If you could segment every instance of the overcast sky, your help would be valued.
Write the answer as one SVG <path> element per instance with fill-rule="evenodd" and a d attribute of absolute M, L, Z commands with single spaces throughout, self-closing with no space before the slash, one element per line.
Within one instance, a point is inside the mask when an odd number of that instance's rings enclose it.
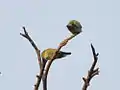
<path fill-rule="evenodd" d="M 83 32 L 68 43 L 69 44 L 61 49 L 64 51 L 69 51 L 73 54 L 60 60 L 55 60 L 50 69 L 48 80 L 48 90 L 81 90 L 83 83 L 82 77 L 87 75 L 87 72 L 92 62 L 93 57 L 91 52 L 90 43 L 94 43 L 93 44 L 96 50 L 96 52 L 100 53 L 98 62 L 97 66 L 100 67 L 100 75 L 95 77 L 91 82 L 89 90 L 119 90 L 120 70 L 119 71 L 120 65 L 120 55 L 119 57 L 120 49 L 120 40 L 119 42 L 120 34 L 120 1 L 118 0 L 0 0 L 0 43 L 1 41 L 0 48 L 0 71 L 3 73 L 0 77 L 0 90 L 33 90 L 33 86 L 35 83 L 36 78 L 35 77 L 38 72 L 39 72 L 39 68 L 35 51 L 27 40 L 19 35 L 20 32 L 23 32 L 22 26 L 25 26 L 27 30 L 42 52 L 45 48 L 56 48 L 63 39 L 67 37 L 72 34 L 67 30 L 66 26 L 69 21 L 73 19 L 80 21 L 83 27 Z"/>

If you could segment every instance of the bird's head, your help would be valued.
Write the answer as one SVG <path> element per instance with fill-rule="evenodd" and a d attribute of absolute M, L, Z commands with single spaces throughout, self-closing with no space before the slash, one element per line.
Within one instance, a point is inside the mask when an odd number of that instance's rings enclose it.
<path fill-rule="evenodd" d="M 68 27 L 77 27 L 82 28 L 82 27 L 79 21 L 75 20 L 70 20 L 67 26 Z"/>
<path fill-rule="evenodd" d="M 79 21 L 75 20 L 70 20 L 68 24 L 66 26 L 70 31 L 77 30 L 79 30 L 79 33 L 83 31 L 81 30 L 82 26 Z"/>

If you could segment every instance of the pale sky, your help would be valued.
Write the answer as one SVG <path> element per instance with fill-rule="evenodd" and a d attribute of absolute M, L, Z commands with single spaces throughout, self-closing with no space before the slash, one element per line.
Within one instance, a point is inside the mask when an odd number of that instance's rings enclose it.
<path fill-rule="evenodd" d="M 25 26 L 28 32 L 33 39 L 41 50 L 42 51 L 47 48 L 57 48 L 58 44 L 66 37 L 68 37 L 71 33 L 67 30 L 66 26 L 69 21 L 73 19 L 80 21 L 83 27 L 83 32 L 68 43 L 68 45 L 61 49 L 64 51 L 68 51 L 72 52 L 72 55 L 56 61 L 53 63 L 49 73 L 48 80 L 48 90 L 81 90 L 83 83 L 82 77 L 86 75 L 89 68 L 92 62 L 92 54 L 90 46 L 92 42 L 96 50 L 96 52 L 100 53 L 97 67 L 100 67 L 100 75 L 95 77 L 94 77 L 88 90 L 119 90 L 120 70 L 119 71 L 120 65 L 120 59 L 119 55 L 120 51 L 120 41 L 118 40 L 120 37 L 120 9 L 119 11 L 120 5 L 120 0 L 0 0 L 0 42 L 1 40 L 0 49 L 0 71 L 3 73 L 0 77 L 0 90 L 33 90 L 33 86 L 35 83 L 36 75 L 39 71 L 39 67 L 37 61 L 36 53 L 28 41 L 19 35 L 20 32 L 23 32 L 22 26 Z"/>

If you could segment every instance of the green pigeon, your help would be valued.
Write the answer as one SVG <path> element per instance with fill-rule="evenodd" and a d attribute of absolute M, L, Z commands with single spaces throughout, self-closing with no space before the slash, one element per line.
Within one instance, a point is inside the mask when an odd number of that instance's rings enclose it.
<path fill-rule="evenodd" d="M 49 48 L 45 50 L 44 50 L 41 55 L 43 59 L 47 60 L 51 60 L 53 56 L 57 49 Z M 67 52 L 59 51 L 56 57 L 54 58 L 57 59 L 62 58 L 66 56 L 71 54 L 71 52 Z"/>
<path fill-rule="evenodd" d="M 68 24 L 66 26 L 70 32 L 74 35 L 76 35 L 82 32 L 82 26 L 79 21 L 75 20 L 70 20 Z"/>

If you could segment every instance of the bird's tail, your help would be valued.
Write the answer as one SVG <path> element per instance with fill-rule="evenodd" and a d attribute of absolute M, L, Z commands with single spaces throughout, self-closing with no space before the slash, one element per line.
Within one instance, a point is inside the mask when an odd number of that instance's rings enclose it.
<path fill-rule="evenodd" d="M 71 52 L 62 52 L 62 51 L 57 55 L 60 55 L 56 58 L 61 58 L 67 56 L 67 55 L 71 55 Z"/>
<path fill-rule="evenodd" d="M 60 52 L 63 54 L 67 55 L 71 55 L 71 52 Z"/>

